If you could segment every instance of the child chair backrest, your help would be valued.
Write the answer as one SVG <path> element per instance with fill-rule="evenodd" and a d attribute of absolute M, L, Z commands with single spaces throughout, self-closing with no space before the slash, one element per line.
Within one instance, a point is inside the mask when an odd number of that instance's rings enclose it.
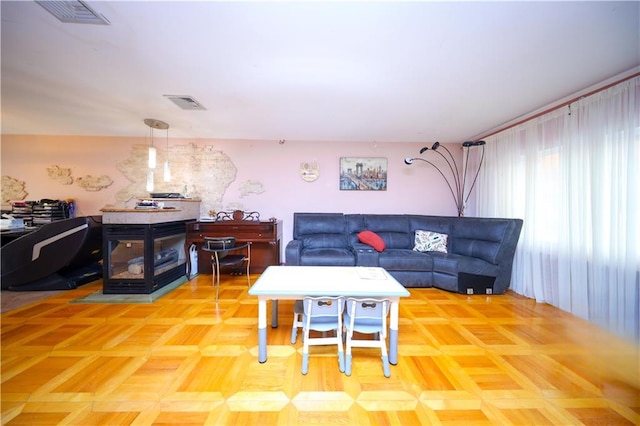
<path fill-rule="evenodd" d="M 303 302 L 304 306 L 304 317 L 310 329 L 324 331 L 324 330 L 335 329 L 338 322 L 341 323 L 341 318 L 344 308 L 344 299 L 340 297 L 305 297 Z"/>
<path fill-rule="evenodd" d="M 358 298 L 348 298 L 346 301 L 347 316 L 349 323 L 347 326 L 353 330 L 363 333 L 382 333 L 386 336 L 386 321 L 388 314 L 390 305 L 390 301 L 386 299 Z"/>

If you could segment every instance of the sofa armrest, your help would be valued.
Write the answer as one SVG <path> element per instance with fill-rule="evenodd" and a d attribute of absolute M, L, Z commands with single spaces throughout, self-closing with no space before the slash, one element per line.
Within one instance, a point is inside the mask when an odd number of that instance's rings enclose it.
<path fill-rule="evenodd" d="M 285 264 L 292 266 L 299 266 L 300 264 L 301 254 L 303 246 L 302 240 L 294 240 L 289 241 L 285 249 Z"/>
<path fill-rule="evenodd" d="M 376 267 L 379 266 L 378 256 L 378 252 L 370 246 L 366 244 L 360 243 L 353 243 L 352 248 L 356 255 L 356 266 Z"/>

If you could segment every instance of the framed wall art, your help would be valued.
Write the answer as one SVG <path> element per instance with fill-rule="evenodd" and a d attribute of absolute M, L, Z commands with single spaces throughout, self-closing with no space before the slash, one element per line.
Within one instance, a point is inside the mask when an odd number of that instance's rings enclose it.
<path fill-rule="evenodd" d="M 385 191 L 387 188 L 387 158 L 379 157 L 340 157 L 340 190 L 371 191 Z"/>

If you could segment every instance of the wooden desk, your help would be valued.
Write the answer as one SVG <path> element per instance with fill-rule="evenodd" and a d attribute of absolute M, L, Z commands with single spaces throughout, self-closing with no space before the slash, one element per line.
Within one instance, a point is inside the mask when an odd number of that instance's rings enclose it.
<path fill-rule="evenodd" d="M 249 290 L 249 295 L 258 296 L 259 362 L 264 363 L 267 359 L 267 301 L 272 299 L 272 327 L 277 327 L 277 300 L 282 299 L 302 299 L 306 296 L 332 296 L 385 298 L 391 300 L 389 330 L 389 362 L 394 365 L 397 363 L 399 298 L 411 295 L 409 291 L 382 268 L 373 267 L 307 266 L 271 266 L 263 273 Z"/>
<path fill-rule="evenodd" d="M 198 247 L 198 273 L 212 274 L 211 255 L 201 249 L 204 237 L 235 237 L 238 244 L 251 242 L 251 258 L 250 273 L 262 273 L 269 265 L 280 265 L 280 257 L 282 233 L 282 221 L 246 221 L 224 220 L 226 221 L 206 222 L 195 221 L 187 223 L 186 244 L 187 248 L 194 244 Z"/>

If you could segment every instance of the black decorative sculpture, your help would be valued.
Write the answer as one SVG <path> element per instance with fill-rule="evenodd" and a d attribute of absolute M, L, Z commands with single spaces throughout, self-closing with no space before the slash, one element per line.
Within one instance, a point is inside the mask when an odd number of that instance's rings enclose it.
<path fill-rule="evenodd" d="M 464 210 L 468 199 L 475 185 L 484 157 L 484 149 L 485 141 L 481 140 L 479 141 L 467 141 L 462 144 L 463 153 L 462 176 L 460 174 L 460 170 L 451 152 L 443 145 L 438 142 L 434 143 L 431 148 L 425 147 L 421 148 L 419 152 L 421 155 L 426 151 L 430 150 L 435 152 L 445 160 L 451 172 L 452 180 L 442 170 L 436 165 L 430 161 L 419 157 L 413 158 L 405 158 L 404 163 L 410 166 L 416 160 L 423 161 L 431 165 L 442 175 L 450 190 L 460 217 L 464 216 Z M 469 154 L 468 149 L 476 146 L 482 146 L 482 152 L 480 161 L 474 177 L 468 192 L 466 192 L 467 173 Z M 447 156 L 437 149 L 442 147 L 449 156 Z"/>

